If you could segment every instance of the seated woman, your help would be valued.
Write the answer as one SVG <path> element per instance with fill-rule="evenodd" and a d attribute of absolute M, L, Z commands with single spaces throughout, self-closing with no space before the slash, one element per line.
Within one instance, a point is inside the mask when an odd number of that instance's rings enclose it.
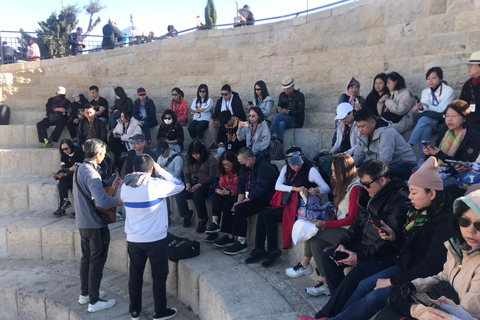
<path fill-rule="evenodd" d="M 457 199 L 453 204 L 452 230 L 452 238 L 444 243 L 447 250 L 447 258 L 442 271 L 435 275 L 424 278 L 418 278 L 399 287 L 393 288 L 389 294 L 389 299 L 392 294 L 397 295 L 397 299 L 378 313 L 376 320 L 397 319 L 403 319 L 407 320 L 414 319 L 424 320 L 435 319 L 465 319 L 480 318 L 480 257 L 479 253 L 480 249 L 480 191 L 476 191 Z M 446 283 L 450 285 L 450 289 L 444 295 L 434 302 L 454 317 L 448 316 L 444 318 L 432 318 L 431 309 L 422 304 L 415 303 L 409 296 L 403 297 L 399 291 L 416 293 L 417 295 L 429 292 L 438 283 L 442 288 L 446 288 Z M 445 226 L 441 229 L 445 230 Z M 454 304 L 452 300 L 456 300 Z"/>
<path fill-rule="evenodd" d="M 254 88 L 254 99 L 253 104 L 249 104 L 248 107 L 250 109 L 256 106 L 260 108 L 263 114 L 266 121 L 271 125 L 271 110 L 274 104 L 274 100 L 270 96 L 265 82 L 261 80 L 255 83 Z"/>
<path fill-rule="evenodd" d="M 71 105 L 69 115 L 70 116 L 67 125 L 71 137 L 74 141 L 77 135 L 78 125 L 80 121 L 84 118 L 83 111 L 83 106 L 89 103 L 83 94 L 81 90 L 75 90 L 73 96 L 75 101 Z"/>
<path fill-rule="evenodd" d="M 117 124 L 112 133 L 108 146 L 114 155 L 114 161 L 116 169 L 121 172 L 123 165 L 123 163 L 126 158 L 128 151 L 132 149 L 131 144 L 131 137 L 137 134 L 142 134 L 142 130 L 140 124 L 136 119 L 132 117 L 130 112 L 127 110 L 122 110 L 120 113 L 120 119 L 117 120 Z"/>
<path fill-rule="evenodd" d="M 338 105 L 344 102 L 348 102 L 349 103 L 353 106 L 356 111 L 360 110 L 365 102 L 365 99 L 361 96 L 359 94 L 360 87 L 360 83 L 353 77 L 347 82 L 345 93 L 341 95 L 338 101 Z"/>
<path fill-rule="evenodd" d="M 392 286 L 402 285 L 415 279 L 430 276 L 440 272 L 445 261 L 447 253 L 443 244 L 450 236 L 448 231 L 445 227 L 450 221 L 452 214 L 452 204 L 448 197 L 443 191 L 443 185 L 438 172 L 438 165 L 436 159 L 430 158 L 409 179 L 410 198 L 412 206 L 407 213 L 407 220 L 403 228 L 403 233 L 397 235 L 381 220 L 377 229 L 382 239 L 388 241 L 393 241 L 398 247 L 394 255 L 395 265 L 361 281 L 356 289 L 343 308 L 342 312 L 331 318 L 335 320 L 346 319 L 368 320 L 386 305 L 386 298 Z"/>
<path fill-rule="evenodd" d="M 318 172 L 309 161 L 304 158 L 301 148 L 297 147 L 291 147 L 286 152 L 286 164 L 282 169 L 276 182 L 275 189 L 286 193 L 298 192 L 294 198 L 292 195 L 287 206 L 266 208 L 259 213 L 257 219 L 255 241 L 255 248 L 244 262 L 248 264 L 256 262 L 265 257 L 266 259 L 261 265 L 266 268 L 269 267 L 281 256 L 282 252 L 277 246 L 277 223 L 283 223 L 283 244 L 284 248 L 290 248 L 291 232 L 295 218 L 289 219 L 289 215 L 295 217 L 297 213 L 297 208 L 300 201 L 300 192 L 304 192 L 309 197 L 330 192 L 330 189 Z M 268 251 L 265 251 L 265 240 L 267 240 Z M 291 207 L 290 201 L 298 200 Z"/>
<path fill-rule="evenodd" d="M 183 144 L 184 140 L 184 135 L 183 128 L 177 120 L 177 117 L 174 111 L 170 110 L 165 110 L 161 117 L 162 121 L 159 128 L 157 135 L 157 142 L 161 140 L 166 141 L 169 145 L 169 147 L 177 153 L 182 153 L 184 146 Z"/>
<path fill-rule="evenodd" d="M 122 87 L 115 87 L 114 89 L 115 97 L 115 101 L 113 105 L 110 110 L 111 113 L 110 120 L 112 130 L 114 129 L 120 116 L 120 111 L 124 109 L 128 110 L 131 113 L 133 113 L 133 102 L 131 98 L 129 98 Z"/>
<path fill-rule="evenodd" d="M 172 110 L 173 110 L 177 117 L 177 121 L 182 125 L 187 125 L 188 121 L 188 102 L 184 99 L 184 95 L 183 91 L 176 87 L 172 89 L 171 111 Z"/>
<path fill-rule="evenodd" d="M 444 182 L 444 188 L 456 183 L 456 177 L 458 173 L 454 162 L 448 161 L 457 160 L 474 162 L 478 156 L 480 151 L 480 133 L 469 127 L 471 116 L 471 108 L 465 101 L 459 100 L 455 100 L 447 106 L 444 114 L 446 126 L 440 133 L 436 143 L 438 147 L 427 145 L 423 146 L 423 153 L 427 156 L 435 156 L 439 162 L 440 168 L 440 175 Z"/>
<path fill-rule="evenodd" d="M 240 166 L 236 154 L 228 150 L 221 154 L 218 160 L 218 172 L 220 176 L 219 186 L 215 190 L 212 201 L 212 222 L 205 232 L 208 235 L 204 242 L 213 243 L 218 238 L 218 234 L 220 231 L 220 227 L 221 215 L 223 211 L 223 207 L 225 202 L 230 199 L 236 198 L 237 194 L 238 174 L 239 176 Z M 231 214 L 230 212 L 226 214 Z"/>
<path fill-rule="evenodd" d="M 60 199 L 60 205 L 58 210 L 54 212 L 54 215 L 59 216 L 65 215 L 65 209 L 71 207 L 72 205 L 68 198 L 68 191 L 73 189 L 73 175 L 76 169 L 83 161 L 85 156 L 82 148 L 76 147 L 70 139 L 65 139 L 60 142 L 59 150 L 61 155 L 61 169 L 57 173 L 53 175 L 53 179 L 58 180 L 58 188 Z"/>
<path fill-rule="evenodd" d="M 191 222 L 193 215 L 193 211 L 188 208 L 187 199 L 193 199 L 198 217 L 198 226 L 196 230 L 197 233 L 204 233 L 206 229 L 208 214 L 205 202 L 208 196 L 210 186 L 215 180 L 217 173 L 217 160 L 208 152 L 203 144 L 199 141 L 193 141 L 189 146 L 183 171 L 185 180 L 185 190 L 175 195 L 179 213 L 183 220 L 183 225 L 186 229 L 191 226 Z"/>
<path fill-rule="evenodd" d="M 414 112 L 418 109 L 419 113 L 415 118 L 417 123 L 408 142 L 413 146 L 418 144 L 419 150 L 419 158 L 422 163 L 425 159 L 425 155 L 423 152 L 423 148 L 422 141 L 430 141 L 431 132 L 437 132 L 439 121 L 443 121 L 443 113 L 448 105 L 453 101 L 454 97 L 453 89 L 443 80 L 443 70 L 439 67 L 433 67 L 428 70 L 426 74 L 426 80 L 429 87 L 423 90 L 420 103 L 416 104 L 412 109 Z"/>
<path fill-rule="evenodd" d="M 267 122 L 263 119 L 265 119 L 262 110 L 258 107 L 252 107 L 249 111 L 248 117 L 250 122 L 240 122 L 238 131 L 237 132 L 237 139 L 241 141 L 246 140 L 246 146 L 251 149 L 255 156 L 261 155 L 267 152 L 271 141 L 271 137 Z"/>
<path fill-rule="evenodd" d="M 390 93 L 386 85 L 387 80 L 387 76 L 385 73 L 381 73 L 375 76 L 372 90 L 365 100 L 363 107 L 364 108 L 372 110 L 375 115 L 378 116 L 377 105 L 379 99 L 385 95 L 389 95 Z"/>
<path fill-rule="evenodd" d="M 386 120 L 393 122 L 393 127 L 401 134 L 409 130 L 413 125 L 414 118 L 413 111 L 411 110 L 415 102 L 410 91 L 406 89 L 405 80 L 398 72 L 392 72 L 387 75 L 387 86 L 391 94 L 382 96 L 378 101 L 377 106 L 377 113 Z"/>
<path fill-rule="evenodd" d="M 132 114 L 135 119 L 137 119 L 146 139 L 148 147 L 151 143 L 151 137 L 150 128 L 157 127 L 158 123 L 156 116 L 156 108 L 154 102 L 147 95 L 147 91 L 141 87 L 137 89 L 138 99 L 134 103 L 133 110 Z"/>
<path fill-rule="evenodd" d="M 191 105 L 190 110 L 193 115 L 192 121 L 188 127 L 189 134 L 192 139 L 197 139 L 204 143 L 204 131 L 208 129 L 209 123 L 211 119 L 211 111 L 213 104 L 213 100 L 208 97 L 208 86 L 205 84 L 201 84 L 197 90 L 197 96 L 194 100 Z"/>
<path fill-rule="evenodd" d="M 331 183 L 334 187 L 333 191 L 334 199 L 334 203 L 337 207 L 336 216 L 337 220 L 325 221 L 319 220 L 315 222 L 319 230 L 315 236 L 306 241 L 304 251 L 304 256 L 301 262 L 291 268 L 286 269 L 287 276 L 295 278 L 310 274 L 314 271 L 310 263 L 313 256 L 317 268 L 317 274 L 319 274 L 322 280 L 316 286 L 306 288 L 306 292 L 313 296 L 330 295 L 327 283 L 325 271 L 323 267 L 322 258 L 325 249 L 337 245 L 340 239 L 354 220 L 359 211 L 357 201 L 360 190 L 362 186 L 355 167 L 352 157 L 347 154 L 338 154 L 333 156 L 331 167 L 332 171 Z"/>

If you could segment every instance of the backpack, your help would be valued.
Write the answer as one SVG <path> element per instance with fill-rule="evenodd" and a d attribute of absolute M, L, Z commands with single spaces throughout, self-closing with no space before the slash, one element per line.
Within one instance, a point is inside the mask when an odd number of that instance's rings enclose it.
<path fill-rule="evenodd" d="M 285 159 L 285 155 L 283 149 L 283 145 L 279 139 L 277 138 L 271 138 L 271 141 L 268 150 L 268 155 L 270 160 L 280 160 Z"/>
<path fill-rule="evenodd" d="M 200 253 L 200 243 L 197 241 L 193 241 L 186 238 L 178 237 L 170 233 L 167 233 L 167 241 L 168 245 L 167 252 L 168 259 L 173 262 L 177 262 L 182 259 L 186 259 L 198 256 Z"/>
<path fill-rule="evenodd" d="M 7 125 L 9 124 L 10 116 L 10 107 L 4 105 L 3 101 L 1 102 L 0 103 L 0 125 Z"/>

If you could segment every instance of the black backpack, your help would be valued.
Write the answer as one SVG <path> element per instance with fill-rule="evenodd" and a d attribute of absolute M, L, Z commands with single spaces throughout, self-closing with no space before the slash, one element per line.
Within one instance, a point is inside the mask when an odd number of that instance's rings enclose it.
<path fill-rule="evenodd" d="M 6 106 L 3 102 L 0 102 L 0 125 L 7 125 L 9 124 L 10 116 L 10 107 Z"/>
<path fill-rule="evenodd" d="M 167 240 L 168 244 L 167 255 L 169 260 L 173 262 L 177 262 L 182 259 L 186 259 L 198 256 L 200 253 L 200 243 L 197 241 L 193 241 L 186 238 L 179 237 L 174 235 L 170 233 L 167 233 Z"/>
<path fill-rule="evenodd" d="M 280 160 L 285 159 L 285 155 L 283 149 L 283 145 L 279 139 L 277 138 L 271 138 L 271 141 L 268 150 L 268 158 L 271 160 Z"/>

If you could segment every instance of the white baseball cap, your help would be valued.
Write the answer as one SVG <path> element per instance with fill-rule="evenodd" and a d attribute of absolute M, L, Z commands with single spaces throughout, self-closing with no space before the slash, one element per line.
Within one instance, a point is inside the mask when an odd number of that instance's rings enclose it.
<path fill-rule="evenodd" d="M 61 86 L 60 85 L 57 89 L 56 93 L 61 94 L 66 94 L 66 91 L 65 87 Z"/>
<path fill-rule="evenodd" d="M 337 106 L 335 120 L 340 120 L 345 118 L 348 114 L 350 112 L 353 110 L 353 106 L 350 103 L 344 102 Z"/>

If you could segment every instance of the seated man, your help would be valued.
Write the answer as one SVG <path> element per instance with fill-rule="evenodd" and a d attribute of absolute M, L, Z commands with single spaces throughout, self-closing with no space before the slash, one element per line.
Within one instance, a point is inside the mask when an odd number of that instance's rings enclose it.
<path fill-rule="evenodd" d="M 59 86 L 56 92 L 56 96 L 48 99 L 46 106 L 46 118 L 37 123 L 37 130 L 39 142 L 43 144 L 44 147 L 51 147 L 55 144 L 53 143 L 58 141 L 64 128 L 68 121 L 67 110 L 70 108 L 71 102 L 65 97 L 66 91 L 65 87 Z M 47 129 L 51 126 L 56 126 L 49 138 L 47 134 Z"/>
<path fill-rule="evenodd" d="M 390 176 L 399 178 L 406 181 L 410 176 L 413 168 L 417 163 L 416 157 L 409 145 L 396 129 L 394 129 L 391 123 L 386 121 L 381 118 L 377 118 L 371 110 L 367 109 L 363 109 L 358 111 L 354 118 L 361 136 L 358 137 L 357 144 L 353 158 L 356 166 L 358 167 L 367 159 L 375 159 L 383 161 L 389 168 Z"/>
<path fill-rule="evenodd" d="M 342 237 L 338 246 L 325 251 L 322 259 L 326 273 L 328 286 L 332 295 L 327 304 L 315 315 L 316 319 L 330 318 L 341 312 L 345 304 L 361 280 L 387 268 L 393 266 L 393 255 L 394 249 L 391 241 L 382 240 L 374 225 L 382 221 L 391 228 L 397 236 L 402 232 L 401 228 L 406 220 L 407 209 L 409 205 L 407 185 L 399 179 L 390 179 L 388 166 L 380 160 L 369 160 L 363 164 L 358 171 L 361 183 L 364 187 L 359 194 L 358 201 L 360 212 L 348 230 L 347 234 Z M 355 267 L 345 276 L 344 269 L 349 266 Z M 335 258 L 343 254 L 347 257 Z M 300 319 L 311 319 L 306 317 Z"/>
<path fill-rule="evenodd" d="M 221 111 L 219 118 L 221 125 L 219 129 L 217 138 L 218 144 L 218 149 L 216 157 L 217 161 L 220 156 L 225 150 L 229 150 L 236 153 L 243 147 L 245 147 L 245 141 L 239 141 L 237 137 L 237 131 L 239 127 L 239 120 L 236 116 L 232 116 L 232 114 L 228 111 Z"/>
<path fill-rule="evenodd" d="M 283 91 L 280 95 L 277 110 L 278 113 L 270 129 L 271 135 L 275 134 L 278 139 L 283 143 L 285 128 L 300 128 L 304 125 L 305 111 L 305 100 L 304 95 L 294 88 L 294 79 L 289 76 L 285 76 L 282 81 L 282 85 Z"/>
<path fill-rule="evenodd" d="M 228 200 L 224 203 L 223 210 L 221 232 L 227 233 L 225 236 L 215 241 L 214 245 L 220 248 L 231 246 L 224 251 L 225 254 L 234 255 L 248 251 L 248 248 L 245 240 L 247 232 L 247 218 L 256 214 L 270 205 L 270 201 L 275 191 L 275 185 L 278 174 L 270 163 L 263 156 L 255 157 L 251 149 L 245 147 L 239 150 L 237 158 L 240 164 L 243 165 L 238 178 L 237 197 Z M 234 235 L 239 239 L 235 242 Z M 231 214 L 227 213 L 234 212 Z"/>
<path fill-rule="evenodd" d="M 149 147 L 151 143 L 151 137 L 150 128 L 157 127 L 158 123 L 156 116 L 156 108 L 154 102 L 148 97 L 145 89 L 141 87 L 137 89 L 138 99 L 134 103 L 132 116 L 138 121 L 145 136 Z"/>
<path fill-rule="evenodd" d="M 150 155 L 155 162 L 157 158 L 156 153 L 151 150 L 145 148 L 145 139 L 143 135 L 144 134 L 137 134 L 133 136 L 132 137 L 132 148 L 127 154 L 126 164 L 125 171 L 125 175 L 134 172 L 133 164 L 136 157 L 139 155 L 144 153 Z M 152 175 L 155 177 L 155 174 Z"/>
<path fill-rule="evenodd" d="M 91 104 L 87 104 L 83 106 L 84 110 L 84 118 L 79 121 L 77 129 L 77 142 L 81 145 L 83 145 L 85 141 L 93 138 L 101 140 L 106 143 L 107 141 L 107 131 L 105 122 L 98 119 L 94 108 Z"/>
<path fill-rule="evenodd" d="M 156 152 L 159 156 L 157 162 L 160 166 L 173 175 L 178 179 L 182 179 L 183 164 L 183 160 L 181 156 L 175 151 L 171 149 L 166 141 L 158 141 L 156 148 Z"/>
<path fill-rule="evenodd" d="M 89 92 L 92 99 L 89 103 L 94 107 L 95 111 L 95 116 L 96 116 L 107 124 L 109 116 L 108 115 L 108 101 L 104 98 L 99 95 L 99 87 L 94 85 L 89 88 Z"/>
<path fill-rule="evenodd" d="M 216 104 L 212 118 L 209 123 L 209 130 L 210 136 L 212 140 L 212 144 L 209 149 L 217 149 L 217 138 L 218 130 L 220 126 L 219 116 L 222 111 L 230 111 L 231 114 L 236 117 L 242 121 L 246 121 L 246 115 L 244 111 L 242 102 L 238 94 L 238 93 L 232 91 L 230 85 L 226 84 L 221 88 L 221 93 L 222 97 L 218 99 Z"/>

